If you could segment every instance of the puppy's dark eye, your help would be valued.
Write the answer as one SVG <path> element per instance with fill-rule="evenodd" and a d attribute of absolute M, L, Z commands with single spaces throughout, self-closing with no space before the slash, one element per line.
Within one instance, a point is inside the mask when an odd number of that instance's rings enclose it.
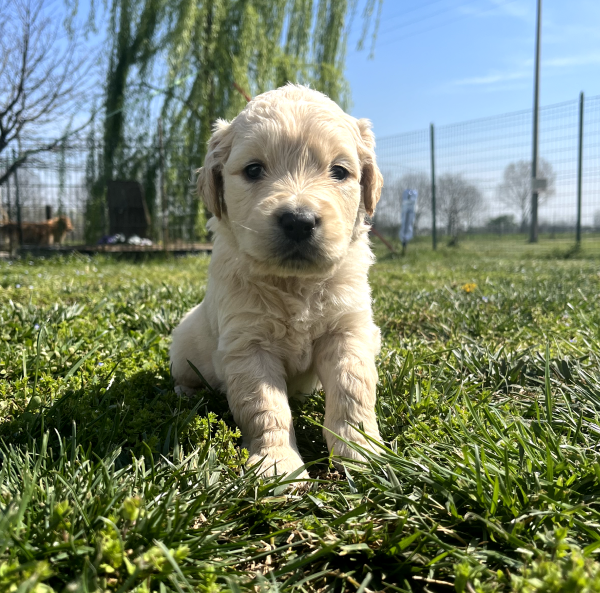
<path fill-rule="evenodd" d="M 244 168 L 244 172 L 246 176 L 250 180 L 256 180 L 260 179 L 263 175 L 264 171 L 264 166 L 259 163 L 252 163 Z"/>
<path fill-rule="evenodd" d="M 330 173 L 333 178 L 338 181 L 342 181 L 346 179 L 349 174 L 348 170 L 343 167 L 339 165 L 335 165 L 330 168 Z"/>

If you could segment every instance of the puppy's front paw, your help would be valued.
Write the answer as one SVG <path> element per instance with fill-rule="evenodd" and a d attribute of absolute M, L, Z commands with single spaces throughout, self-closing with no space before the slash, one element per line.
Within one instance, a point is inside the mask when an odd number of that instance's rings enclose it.
<path fill-rule="evenodd" d="M 268 447 L 253 453 L 247 461 L 247 466 L 251 467 L 260 463 L 260 467 L 258 473 L 264 476 L 285 475 L 289 474 L 301 467 L 303 463 L 302 459 L 296 451 L 289 447 Z M 305 469 L 297 478 L 298 480 L 307 479 L 310 477 Z"/>
<path fill-rule="evenodd" d="M 183 397 L 193 397 L 198 393 L 198 388 L 181 385 L 176 385 L 174 389 L 176 394 Z"/>

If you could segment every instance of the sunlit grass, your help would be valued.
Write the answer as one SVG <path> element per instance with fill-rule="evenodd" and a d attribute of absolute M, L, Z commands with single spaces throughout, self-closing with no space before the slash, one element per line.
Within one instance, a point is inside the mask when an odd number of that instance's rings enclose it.
<path fill-rule="evenodd" d="M 383 335 L 377 410 L 385 443 L 367 465 L 349 464 L 345 475 L 330 467 L 320 428 L 325 400 L 320 392 L 294 410 L 299 446 L 314 480 L 310 492 L 292 493 L 278 480 L 264 482 L 242 466 L 247 456 L 223 397 L 205 391 L 192 401 L 175 395 L 168 368 L 169 335 L 183 313 L 204 296 L 208 259 L 200 257 L 135 264 L 107 259 L 73 258 L 0 263 L 0 432 L 2 436 L 0 480 L 0 591 L 193 591 L 243 590 L 422 591 L 600 591 L 599 565 L 594 558 L 600 550 L 600 461 L 597 450 L 600 437 L 600 262 L 592 256 L 531 258 L 525 251 L 490 258 L 465 248 L 442 248 L 435 254 L 416 243 L 404 258 L 388 255 L 377 246 L 380 260 L 371 273 L 375 314 Z"/>

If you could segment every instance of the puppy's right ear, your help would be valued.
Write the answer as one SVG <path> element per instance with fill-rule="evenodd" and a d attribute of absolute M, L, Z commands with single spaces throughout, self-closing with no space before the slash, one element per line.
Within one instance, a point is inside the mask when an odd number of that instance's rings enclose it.
<path fill-rule="evenodd" d="M 361 137 L 361 145 L 359 149 L 362 170 L 361 175 L 361 179 L 362 197 L 367 215 L 372 216 L 376 206 L 380 198 L 383 186 L 383 177 L 376 163 L 375 146 L 375 138 L 371 128 L 371 122 L 367 119 L 361 119 L 357 121 Z"/>
<path fill-rule="evenodd" d="M 198 170 L 197 185 L 198 192 L 202 197 L 208 210 L 219 219 L 226 213 L 226 205 L 224 197 L 224 188 L 222 171 L 231 149 L 231 124 L 223 120 L 217 120 L 213 128 L 213 133 L 208 144 L 208 148 L 203 167 Z"/>

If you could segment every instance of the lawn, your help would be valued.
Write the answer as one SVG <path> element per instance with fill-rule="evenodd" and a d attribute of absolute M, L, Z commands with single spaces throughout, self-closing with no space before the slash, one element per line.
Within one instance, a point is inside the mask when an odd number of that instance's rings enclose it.
<path fill-rule="evenodd" d="M 309 492 L 290 492 L 282 479 L 263 480 L 244 468 L 246 453 L 223 397 L 207 390 L 194 399 L 182 399 L 174 393 L 168 365 L 169 334 L 184 312 L 204 296 L 208 257 L 195 257 L 139 263 L 85 257 L 0 263 L 0 591 L 47 593 L 51 591 L 288 591 L 472 591 L 567 592 L 600 591 L 600 455 L 600 260 L 571 253 L 571 258 L 525 257 L 516 250 L 491 256 L 461 249 L 413 249 L 407 258 L 381 256 L 371 275 L 375 314 L 383 335 L 377 410 L 384 443 L 366 465 L 347 463 L 345 474 L 330 464 L 321 431 L 324 400 L 321 392 L 293 409 L 299 445 L 314 480 Z"/>

